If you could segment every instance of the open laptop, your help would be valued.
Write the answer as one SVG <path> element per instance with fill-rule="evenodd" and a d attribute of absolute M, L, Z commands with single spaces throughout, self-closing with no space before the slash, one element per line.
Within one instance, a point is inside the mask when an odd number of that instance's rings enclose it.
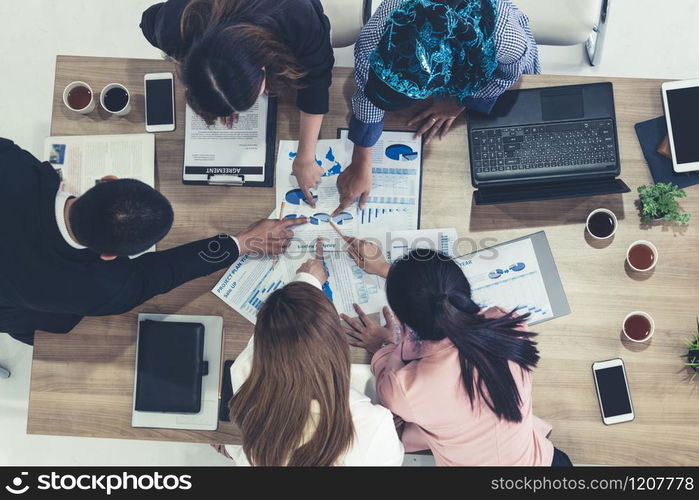
<path fill-rule="evenodd" d="M 500 97 L 489 116 L 471 112 L 468 119 L 468 136 L 472 183 L 475 188 L 474 198 L 477 205 L 507 203 L 630 192 L 628 186 L 618 178 L 620 171 L 617 131 L 612 83 L 601 83 L 507 91 Z"/>

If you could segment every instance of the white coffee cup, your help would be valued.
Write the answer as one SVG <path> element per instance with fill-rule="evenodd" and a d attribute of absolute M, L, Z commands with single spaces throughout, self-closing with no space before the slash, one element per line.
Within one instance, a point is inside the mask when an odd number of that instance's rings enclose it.
<path fill-rule="evenodd" d="M 612 237 L 616 232 L 618 225 L 618 221 L 616 215 L 611 210 L 603 208 L 599 208 L 592 211 L 588 216 L 586 222 L 586 228 L 591 237 L 600 240 L 604 240 Z M 612 218 L 614 225 L 612 232 L 607 236 L 601 237 L 596 235 L 591 231 L 589 226 L 591 218 L 598 213 L 603 213 L 608 215 Z"/>
<path fill-rule="evenodd" d="M 94 94 L 91 87 L 87 83 L 80 81 L 74 81 L 67 86 L 64 90 L 63 95 L 63 101 L 65 106 L 72 111 L 82 114 L 87 114 L 93 112 L 96 106 L 96 103 L 94 98 Z M 84 107 L 82 109 L 78 109 L 70 105 L 69 100 L 70 92 L 79 87 L 83 87 L 90 91 L 90 100 L 88 104 Z"/>
<path fill-rule="evenodd" d="M 626 260 L 630 268 L 638 272 L 646 272 L 652 270 L 657 264 L 659 257 L 659 253 L 657 248 L 654 244 L 649 241 L 645 240 L 637 240 L 628 247 L 626 256 Z M 638 245 L 643 245 L 648 247 L 652 251 L 653 255 L 653 261 L 649 268 L 644 269 L 640 269 L 634 266 L 629 258 L 631 250 Z"/>
<path fill-rule="evenodd" d="M 628 314 L 625 318 L 622 324 L 622 330 L 624 334 L 627 339 L 633 342 L 640 343 L 646 342 L 653 336 L 655 329 L 655 323 L 652 317 L 648 313 L 641 311 L 635 311 Z M 633 316 L 641 316 L 645 318 L 649 321 L 650 325 L 650 331 L 645 338 L 640 340 L 632 338 L 626 331 L 626 321 Z"/>
<path fill-rule="evenodd" d="M 103 88 L 100 97 L 100 103 L 103 109 L 109 113 L 118 116 L 125 116 L 130 112 L 131 108 L 131 100 L 130 93 L 127 88 L 123 85 L 118 83 L 110 83 Z M 113 111 L 107 108 L 105 104 L 105 98 L 108 92 L 113 89 L 121 89 L 126 92 L 127 98 L 126 104 L 123 108 L 119 110 Z"/>

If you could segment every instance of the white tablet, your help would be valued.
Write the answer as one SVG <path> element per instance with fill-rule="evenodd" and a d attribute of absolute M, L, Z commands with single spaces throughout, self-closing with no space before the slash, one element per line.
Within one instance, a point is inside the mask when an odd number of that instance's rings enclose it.
<path fill-rule="evenodd" d="M 699 79 L 681 81 L 667 82 L 662 85 L 662 92 L 674 170 L 679 173 L 699 170 Z"/>

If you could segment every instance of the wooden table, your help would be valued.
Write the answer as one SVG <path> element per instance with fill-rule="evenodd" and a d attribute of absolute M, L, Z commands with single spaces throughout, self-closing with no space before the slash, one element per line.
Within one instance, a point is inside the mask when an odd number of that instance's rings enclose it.
<path fill-rule="evenodd" d="M 698 382 L 689 382 L 690 372 L 682 366 L 686 340 L 696 329 L 696 315 L 699 311 L 698 219 L 685 228 L 641 226 L 635 205 L 637 187 L 651 180 L 633 129 L 635 123 L 661 115 L 660 80 L 550 76 L 525 76 L 520 86 L 530 87 L 606 81 L 614 82 L 623 178 L 635 191 L 624 195 L 482 207 L 472 206 L 464 120 L 460 120 L 448 137 L 429 146 L 425 151 L 422 228 L 457 227 L 464 252 L 545 229 L 573 312 L 569 316 L 537 326 L 541 362 L 535 373 L 534 405 L 536 414 L 555 425 L 550 439 L 577 463 L 629 465 L 699 465 L 699 441 L 695 435 L 699 406 Z M 239 442 L 240 436 L 235 424 L 221 424 L 216 432 L 151 429 L 137 429 L 130 427 L 137 312 L 222 315 L 225 320 L 225 356 L 232 359 L 241 351 L 253 330 L 250 324 L 209 292 L 222 272 L 186 284 L 120 317 L 87 318 L 68 336 L 37 334 L 34 355 L 28 423 L 28 433 L 199 442 Z M 143 75 L 148 72 L 175 71 L 174 65 L 164 61 L 68 57 L 57 58 L 51 134 L 143 133 Z M 183 87 L 177 83 L 177 131 L 157 135 L 157 188 L 172 201 L 177 217 L 172 231 L 159 247 L 164 249 L 223 231 L 233 233 L 269 214 L 274 205 L 274 189 L 183 186 L 181 179 L 184 121 Z M 601 421 L 590 363 L 618 356 L 625 360 L 637 417 L 635 422 L 607 427 Z M 97 110 L 86 117 L 67 112 L 60 101 L 64 85 L 79 78 L 98 90 L 109 81 L 123 82 L 135 96 L 135 109 L 125 118 L 108 118 Z M 347 125 L 350 114 L 349 99 L 355 87 L 350 69 L 336 69 L 331 95 L 331 114 L 323 121 L 322 138 L 335 138 L 337 128 Z M 617 233 L 609 245 L 597 245 L 585 237 L 584 220 L 591 209 L 604 206 L 615 211 L 621 222 Z M 647 276 L 629 273 L 623 264 L 628 243 L 641 238 L 652 240 L 661 251 L 657 268 Z M 626 313 L 639 308 L 653 314 L 658 328 L 650 343 L 639 345 L 624 341 L 619 328 Z M 279 139 L 295 138 L 299 118 L 291 98 L 285 95 L 280 101 Z M 692 187 L 681 206 L 699 218 L 699 187 Z M 402 129 L 406 114 L 390 115 L 386 127 Z M 353 351 L 354 362 L 367 361 L 363 352 Z"/>

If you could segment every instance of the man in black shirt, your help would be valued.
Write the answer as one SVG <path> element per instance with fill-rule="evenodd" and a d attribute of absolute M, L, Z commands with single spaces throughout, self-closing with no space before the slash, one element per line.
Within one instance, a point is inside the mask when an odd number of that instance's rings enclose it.
<path fill-rule="evenodd" d="M 0 330 L 27 344 L 32 344 L 35 330 L 66 334 L 85 316 L 104 316 L 124 313 L 159 294 L 165 293 L 180 285 L 229 266 L 245 253 L 275 255 L 283 252 L 293 234 L 291 227 L 307 220 L 262 220 L 235 236 L 220 235 L 159 252 L 152 252 L 133 259 L 128 258 L 150 248 L 167 234 L 173 222 L 173 213 L 169 202 L 157 191 L 138 181 L 127 179 L 102 182 L 78 198 L 60 191 L 60 177 L 49 163 L 40 161 L 8 140 L 0 138 Z"/>

